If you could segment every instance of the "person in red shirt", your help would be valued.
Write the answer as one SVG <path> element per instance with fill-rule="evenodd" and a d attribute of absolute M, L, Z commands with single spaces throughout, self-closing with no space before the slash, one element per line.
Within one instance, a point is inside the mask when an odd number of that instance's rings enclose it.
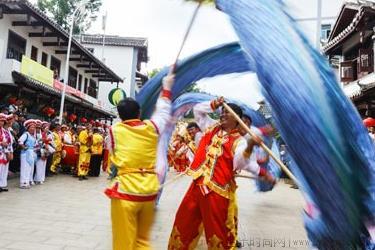
<path fill-rule="evenodd" d="M 176 214 L 174 225 L 170 236 L 168 249 L 194 249 L 199 238 L 201 225 L 203 225 L 208 249 L 231 249 L 235 248 L 236 240 L 236 226 L 233 217 L 232 199 L 236 188 L 235 175 L 237 171 L 246 170 L 267 181 L 274 182 L 273 178 L 266 170 L 262 168 L 250 157 L 253 148 L 255 144 L 261 141 L 259 137 L 250 138 L 247 142 L 240 134 L 238 128 L 239 124 L 233 115 L 231 115 L 225 108 L 221 108 L 220 123 L 212 119 L 207 115 L 222 106 L 225 99 L 221 97 L 211 102 L 206 102 L 196 105 L 194 109 L 194 115 L 197 123 L 203 132 L 202 136 L 193 161 L 187 173 L 194 179 L 183 199 Z M 238 116 L 242 117 L 242 109 L 237 105 L 230 103 L 228 104 Z"/>

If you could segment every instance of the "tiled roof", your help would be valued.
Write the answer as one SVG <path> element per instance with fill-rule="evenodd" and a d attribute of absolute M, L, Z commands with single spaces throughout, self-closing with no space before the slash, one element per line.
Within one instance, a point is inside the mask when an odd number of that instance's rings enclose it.
<path fill-rule="evenodd" d="M 148 44 L 148 42 L 147 38 L 126 37 L 114 36 L 105 36 L 104 39 L 105 45 L 114 46 L 123 46 L 132 47 L 147 48 Z M 75 37 L 83 44 L 103 44 L 103 35 L 98 35 L 85 34 Z"/>
<path fill-rule="evenodd" d="M 351 23 L 342 31 L 339 34 L 332 38 L 330 36 L 330 39 L 328 43 L 323 47 L 323 52 L 325 53 L 327 52 L 338 44 L 346 38 L 353 32 L 357 29 L 356 28 L 363 17 L 366 9 L 370 8 L 371 9 L 375 9 L 375 4 L 373 1 L 365 0 L 358 0 L 354 1 L 349 1 L 342 7 L 346 9 L 346 6 L 356 7 L 358 8 L 358 12 L 357 13 L 354 17 Z M 338 21 L 337 19 L 336 22 Z"/>
<path fill-rule="evenodd" d="M 375 88 L 375 73 L 372 73 L 365 76 L 358 80 L 349 83 L 345 85 L 344 85 L 343 89 L 346 96 L 352 99 L 356 99 L 360 97 L 366 92 Z"/>

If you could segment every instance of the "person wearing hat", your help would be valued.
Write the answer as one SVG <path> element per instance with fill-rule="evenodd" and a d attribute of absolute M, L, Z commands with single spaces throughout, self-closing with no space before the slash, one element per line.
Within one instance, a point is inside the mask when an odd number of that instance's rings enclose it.
<path fill-rule="evenodd" d="M 6 116 L 6 121 L 4 125 L 4 127 L 6 134 L 7 141 L 9 146 L 8 147 L 8 159 L 9 161 L 13 160 L 13 144 L 15 140 L 13 133 L 12 125 L 14 121 L 14 115 L 12 114 L 10 114 Z"/>
<path fill-rule="evenodd" d="M 6 177 L 7 177 L 9 170 L 9 166 L 14 157 L 13 152 L 14 152 L 13 147 L 14 141 L 14 137 L 12 133 L 12 124 L 14 120 L 14 115 L 12 114 L 10 114 L 6 116 L 6 120 L 4 125 L 3 130 L 8 146 L 6 149 L 7 162 L 5 170 L 7 172 L 3 175 Z M 0 184 L 0 189 L 3 191 L 8 191 L 8 189 L 6 183 L 3 185 Z"/>
<path fill-rule="evenodd" d="M 371 117 L 369 117 L 365 119 L 364 118 L 363 123 L 368 130 L 369 135 L 371 139 L 375 142 L 375 119 Z"/>
<path fill-rule="evenodd" d="M 20 148 L 17 146 L 19 137 L 23 134 L 26 130 L 23 125 L 25 121 L 25 117 L 22 113 L 18 112 L 17 112 L 13 114 L 13 122 L 11 126 L 14 140 L 13 149 L 13 159 L 9 164 L 9 171 L 14 172 L 12 173 L 19 172 L 20 170 Z"/>
<path fill-rule="evenodd" d="M 73 136 L 68 126 L 69 125 L 64 124 L 61 126 L 62 136 L 62 141 L 64 145 L 73 145 Z"/>
<path fill-rule="evenodd" d="M 50 170 L 52 174 L 57 174 L 57 170 L 60 164 L 62 155 L 62 140 L 59 134 L 60 130 L 60 126 L 59 124 L 54 122 L 50 126 L 53 136 L 53 140 L 55 148 L 55 152 L 53 154 L 52 164 L 51 165 Z"/>
<path fill-rule="evenodd" d="M 55 147 L 54 138 L 52 131 L 50 130 L 50 126 L 51 124 L 45 121 L 42 124 L 42 133 L 45 133 L 47 138 L 48 138 L 49 144 L 49 151 L 47 155 L 46 165 L 45 170 L 45 177 L 47 177 L 51 176 L 51 172 L 50 168 L 52 163 L 53 155 L 55 151 Z"/>
<path fill-rule="evenodd" d="M 30 181 L 31 179 L 30 185 L 35 185 L 34 178 L 36 163 L 38 162 L 38 158 L 40 158 L 41 150 L 41 146 L 39 142 L 39 139 L 41 132 L 42 121 L 37 119 L 35 119 L 35 132 L 36 144 L 34 150 L 37 157 L 36 157 L 34 166 L 31 168 L 30 175 Z"/>
<path fill-rule="evenodd" d="M 25 121 L 24 125 L 27 131 L 19 138 L 18 142 L 21 149 L 21 165 L 20 184 L 20 188 L 24 189 L 28 189 L 33 181 L 31 173 L 32 173 L 35 163 L 37 157 L 35 151 L 37 145 L 37 141 L 35 136 L 36 128 L 36 121 L 32 119 L 28 119 L 30 120 Z"/>
<path fill-rule="evenodd" d="M 47 158 L 50 154 L 54 153 L 54 149 L 51 145 L 53 138 L 49 137 L 47 132 L 48 130 L 48 126 L 49 126 L 48 122 L 40 122 L 39 126 L 37 122 L 36 136 L 38 144 L 37 158 L 36 165 L 36 170 L 34 178 L 34 182 L 37 184 L 43 184 L 45 180 Z"/>
<path fill-rule="evenodd" d="M 92 135 L 90 132 L 88 127 L 83 127 L 82 131 L 80 132 L 78 137 L 79 149 L 78 171 L 78 176 L 80 181 L 85 180 L 87 180 L 88 171 L 89 171 L 91 155 Z"/>
<path fill-rule="evenodd" d="M 11 140 L 11 135 L 7 129 L 4 126 L 7 120 L 8 116 L 2 113 L 0 113 L 0 192 L 7 191 L 8 191 L 7 184 L 10 155 L 12 151 L 11 148 L 12 143 Z"/>
<path fill-rule="evenodd" d="M 98 177 L 100 174 L 100 168 L 102 161 L 102 159 L 104 139 L 102 135 L 99 131 L 99 128 L 95 127 L 93 130 L 93 136 L 91 150 L 91 155 L 90 166 L 89 175 L 92 176 Z"/>

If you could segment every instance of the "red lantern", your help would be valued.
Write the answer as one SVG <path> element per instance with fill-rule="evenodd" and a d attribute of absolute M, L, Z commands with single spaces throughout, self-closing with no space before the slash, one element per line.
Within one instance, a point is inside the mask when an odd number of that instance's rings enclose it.
<path fill-rule="evenodd" d="M 74 122 L 77 118 L 78 117 L 74 114 L 70 114 L 69 116 L 69 120 L 70 122 Z"/>
<path fill-rule="evenodd" d="M 369 117 L 363 120 L 364 125 L 368 128 L 371 127 L 375 127 L 375 119 L 371 117 Z"/>
<path fill-rule="evenodd" d="M 49 109 L 48 107 L 46 111 L 47 113 L 48 118 L 49 117 L 53 115 L 55 112 L 55 110 L 53 108 L 49 107 Z"/>
<path fill-rule="evenodd" d="M 80 120 L 81 123 L 87 123 L 87 119 L 84 117 L 83 116 Z"/>

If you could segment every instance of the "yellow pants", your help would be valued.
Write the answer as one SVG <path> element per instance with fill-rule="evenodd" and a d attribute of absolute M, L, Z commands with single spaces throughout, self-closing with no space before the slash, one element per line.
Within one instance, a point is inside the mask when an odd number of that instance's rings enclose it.
<path fill-rule="evenodd" d="M 50 168 L 51 172 L 56 173 L 57 173 L 57 168 L 59 165 L 61 161 L 61 154 L 62 156 L 61 150 L 60 152 L 56 152 L 53 154 L 52 163 Z"/>
<path fill-rule="evenodd" d="M 155 214 L 154 210 L 155 206 L 155 201 L 138 202 L 116 199 L 111 199 L 111 211 L 113 243 L 113 250 L 146 250 L 151 249 L 149 241 L 150 233 Z"/>
<path fill-rule="evenodd" d="M 90 164 L 91 154 L 86 152 L 87 153 L 81 153 L 79 154 L 78 171 L 78 176 L 87 176 L 89 169 Z"/>

